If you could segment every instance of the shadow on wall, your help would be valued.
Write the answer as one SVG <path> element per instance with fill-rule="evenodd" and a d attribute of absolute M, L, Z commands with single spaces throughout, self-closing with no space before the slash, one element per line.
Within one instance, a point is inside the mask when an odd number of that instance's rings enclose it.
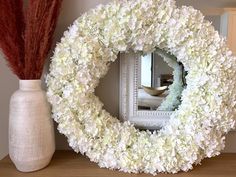
<path fill-rule="evenodd" d="M 18 80 L 16 76 L 12 74 L 12 73 L 7 66 L 2 54 L 0 52 L 0 159 L 1 159 L 8 154 L 8 130 L 9 110 L 9 103 L 11 95 L 18 89 Z"/>
<path fill-rule="evenodd" d="M 232 7 L 236 7 L 236 1 L 234 0 L 214 0 L 210 1 L 202 0 L 177 0 L 177 5 L 193 6 L 194 8 L 199 9 L 210 8 L 208 7 L 213 8 L 217 8 Z"/>

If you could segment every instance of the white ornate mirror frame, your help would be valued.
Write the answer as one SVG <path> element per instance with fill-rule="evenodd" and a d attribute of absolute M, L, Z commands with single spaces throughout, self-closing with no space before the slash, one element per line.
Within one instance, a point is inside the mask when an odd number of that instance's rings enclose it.
<path fill-rule="evenodd" d="M 132 52 L 128 53 L 122 53 L 120 56 L 120 97 L 119 114 L 119 118 L 123 121 L 129 121 L 135 125 L 137 127 L 141 129 L 149 129 L 151 130 L 156 129 L 160 129 L 167 121 L 168 123 L 169 118 L 173 111 L 158 111 L 142 110 L 138 110 L 138 103 L 137 99 L 138 95 L 138 68 L 141 56 L 140 54 L 136 54 Z"/>

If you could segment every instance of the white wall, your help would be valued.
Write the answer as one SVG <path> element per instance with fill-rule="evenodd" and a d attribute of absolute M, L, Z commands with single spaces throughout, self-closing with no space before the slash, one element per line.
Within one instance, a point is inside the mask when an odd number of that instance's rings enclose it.
<path fill-rule="evenodd" d="M 227 7 L 236 7 L 236 1 L 234 0 L 175 0 L 177 1 L 177 5 L 181 5 L 192 6 L 195 8 L 200 9 L 204 9 L 208 7 L 220 8 Z"/>
<path fill-rule="evenodd" d="M 15 76 L 13 76 L 6 66 L 1 57 L 0 58 L 0 159 L 8 153 L 7 131 L 8 123 L 8 108 L 10 96 L 18 87 L 18 82 Z M 111 69 L 107 75 L 102 79 L 100 84 L 98 88 L 96 89 L 96 93 L 104 103 L 106 109 L 114 116 L 118 116 L 119 96 L 119 61 L 112 64 Z M 59 20 L 59 22 L 56 30 L 55 39 L 58 42 L 63 33 L 72 22 L 84 12 L 100 3 L 106 3 L 110 1 L 108 0 L 64 0 L 62 10 Z M 184 4 L 188 5 L 191 4 L 198 9 L 210 7 L 236 7 L 236 0 L 213 0 L 209 1 L 205 0 L 177 0 L 179 4 Z M 228 152 L 236 152 L 236 132 L 233 132 L 228 135 L 226 150 Z M 65 137 L 56 133 L 56 140 L 58 149 L 67 149 L 68 147 Z"/>
<path fill-rule="evenodd" d="M 0 53 L 0 159 L 4 157 L 8 152 L 8 121 L 9 103 L 9 99 L 12 93 L 17 89 L 18 85 L 18 84 L 16 76 L 14 76 L 6 66 L 5 62 Z"/>

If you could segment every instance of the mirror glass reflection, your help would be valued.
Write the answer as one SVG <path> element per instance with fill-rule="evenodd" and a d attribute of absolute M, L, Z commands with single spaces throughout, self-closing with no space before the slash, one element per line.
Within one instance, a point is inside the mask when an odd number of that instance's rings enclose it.
<path fill-rule="evenodd" d="M 138 110 L 146 110 L 169 111 L 173 111 L 177 108 L 181 101 L 181 94 L 185 84 L 185 73 L 182 64 L 177 62 L 177 59 L 173 56 L 160 50 L 158 53 L 150 53 L 140 57 L 138 69 Z"/>

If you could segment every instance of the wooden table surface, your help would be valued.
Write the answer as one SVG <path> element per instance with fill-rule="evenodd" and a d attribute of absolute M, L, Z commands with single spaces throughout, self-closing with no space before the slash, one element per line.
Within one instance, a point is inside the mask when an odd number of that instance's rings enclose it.
<path fill-rule="evenodd" d="M 49 166 L 39 171 L 30 173 L 22 173 L 17 171 L 14 166 L 9 157 L 9 156 L 5 157 L 4 159 L 0 161 L 0 177 L 93 177 L 91 176 L 102 177 L 152 177 L 152 175 L 144 174 L 129 174 L 117 171 L 114 171 L 106 169 L 102 169 L 97 166 L 97 164 L 91 162 L 85 156 L 79 155 L 71 151 L 56 151 L 52 160 Z M 222 155 L 210 159 L 206 159 L 202 161 L 202 165 L 196 166 L 192 171 L 185 173 L 186 172 L 181 172 L 177 174 L 173 175 L 165 174 L 158 174 L 157 177 L 172 177 L 170 176 L 177 177 L 236 177 L 236 154 L 222 154 Z"/>

